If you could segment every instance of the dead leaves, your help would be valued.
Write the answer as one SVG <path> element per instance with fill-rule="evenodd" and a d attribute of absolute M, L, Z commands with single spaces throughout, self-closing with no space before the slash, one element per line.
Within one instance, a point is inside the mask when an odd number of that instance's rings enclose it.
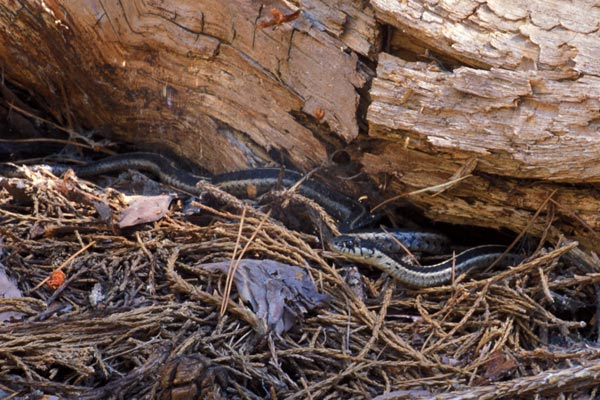
<path fill-rule="evenodd" d="M 220 367 L 210 359 L 200 354 L 195 354 L 191 355 L 183 355 L 169 361 L 161 368 L 160 375 L 160 382 L 163 392 L 162 399 L 178 400 L 181 399 L 201 399 L 199 398 L 221 400 L 225 399 L 219 394 L 220 388 L 217 382 L 227 382 L 226 370 Z"/>
<path fill-rule="evenodd" d="M 323 306 L 328 302 L 329 296 L 317 292 L 316 288 L 305 271 L 298 267 L 271 260 L 263 260 L 241 259 L 234 278 L 234 282 L 241 299 L 250 304 L 261 324 L 278 335 L 289 330 L 301 316 L 312 310 Z M 230 261 L 202 264 L 197 267 L 210 271 L 218 271 L 224 274 L 228 273 Z"/>
<path fill-rule="evenodd" d="M 160 195 L 156 196 L 130 196 L 128 206 L 120 213 L 119 226 L 121 228 L 129 227 L 145 223 L 153 222 L 161 219 L 166 216 L 169 210 L 169 206 L 172 200 L 172 196 L 168 195 Z"/>
<path fill-rule="evenodd" d="M 496 382 L 507 378 L 512 377 L 518 366 L 514 358 L 509 355 L 497 350 L 491 353 L 483 365 L 483 374 L 474 382 L 478 385 L 480 385 L 492 382 Z"/>
<path fill-rule="evenodd" d="M 15 281 L 7 276 L 4 266 L 0 263 L 0 299 L 17 298 L 21 298 L 22 294 Z M 25 314 L 19 312 L 2 310 L 4 305 L 5 304 L 0 303 L 0 323 L 16 319 L 22 318 Z"/>

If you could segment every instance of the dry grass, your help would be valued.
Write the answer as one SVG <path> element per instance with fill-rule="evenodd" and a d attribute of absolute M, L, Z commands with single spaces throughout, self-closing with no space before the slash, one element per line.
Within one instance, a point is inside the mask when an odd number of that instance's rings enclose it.
<path fill-rule="evenodd" d="M 224 195 L 218 209 L 197 202 L 199 216 L 191 217 L 175 206 L 167 218 L 122 233 L 99 218 L 93 200 L 105 201 L 115 213 L 125 207 L 119 193 L 76 181 L 34 173 L 22 182 L 33 203 L 16 206 L 5 191 L 0 194 L 0 231 L 4 244 L 0 261 L 16 280 L 25 297 L 0 300 L 0 311 L 18 311 L 25 314 L 22 321 L 0 325 L 0 388 L 13 396 L 41 393 L 80 398 L 107 398 L 109 393 L 121 398 L 168 398 L 171 388 L 158 377 L 169 381 L 169 370 L 185 355 L 197 355 L 204 368 L 195 384 L 205 397 L 241 399 L 368 399 L 394 390 L 386 399 L 422 398 L 465 399 L 474 398 L 576 398 L 595 394 L 600 368 L 597 346 L 599 328 L 596 316 L 600 275 L 597 260 L 576 248 L 574 243 L 562 244 L 509 271 L 496 270 L 450 286 L 416 291 L 404 289 L 378 272 L 363 268 L 356 286 L 343 260 L 321 248 L 317 237 L 288 230 L 272 218 L 257 229 L 264 214 L 249 207 L 240 232 L 240 220 L 244 203 Z M 310 314 L 282 338 L 259 332 L 255 314 L 239 301 L 234 287 L 223 318 L 218 314 L 225 290 L 226 276 L 210 274 L 193 267 L 200 262 L 229 260 L 239 238 L 239 249 L 247 245 L 246 257 L 271 259 L 307 268 L 319 290 L 331 296 L 330 306 Z M 41 284 L 59 266 L 67 275 L 65 283 L 55 291 Z M 99 301 L 89 298 L 96 289 L 105 297 Z"/>

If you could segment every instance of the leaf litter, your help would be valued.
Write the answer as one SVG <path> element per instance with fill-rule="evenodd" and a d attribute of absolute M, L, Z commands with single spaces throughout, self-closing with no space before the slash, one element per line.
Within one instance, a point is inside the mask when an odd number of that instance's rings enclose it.
<path fill-rule="evenodd" d="M 0 326 L 0 394 L 9 398 L 29 398 L 33 393 L 85 399 L 115 398 L 316 399 L 379 399 L 561 398 L 596 397 L 600 367 L 598 308 L 600 273 L 598 259 L 567 240 L 547 248 L 516 268 L 493 271 L 443 287 L 409 291 L 377 271 L 360 266 L 360 274 L 344 272 L 348 262 L 324 249 L 318 236 L 291 230 L 242 201 L 206 184 L 205 190 L 219 207 L 200 199 L 192 202 L 194 213 L 180 200 L 134 213 L 132 220 L 144 223 L 126 228 L 112 222 L 127 209 L 126 195 L 114 189 L 103 189 L 69 175 L 59 179 L 43 171 L 29 171 L 27 179 L 0 179 L 0 235 L 3 241 L 1 258 L 9 283 L 13 281 L 22 296 L 0 297 L 0 313 L 19 313 L 21 319 L 4 320 Z M 242 244 L 246 247 L 233 278 L 236 288 L 226 297 L 226 278 L 232 258 Z M 56 291 L 44 284 L 56 269 L 65 273 L 65 279 Z M 218 309 L 225 300 L 225 313 L 221 316 Z M 354 281 L 363 279 L 358 292 Z"/>

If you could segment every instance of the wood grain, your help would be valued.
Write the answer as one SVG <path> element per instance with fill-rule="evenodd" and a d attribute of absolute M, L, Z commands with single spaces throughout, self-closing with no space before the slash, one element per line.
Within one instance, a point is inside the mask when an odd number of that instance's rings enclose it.
<path fill-rule="evenodd" d="M 474 166 L 470 177 L 435 195 L 426 192 L 408 199 L 434 220 L 510 229 L 517 232 L 526 227 L 536 210 L 552 192 L 554 208 L 541 214 L 554 217 L 554 238 L 563 233 L 597 249 L 600 208 L 596 186 L 600 180 L 599 154 L 600 91 L 598 22 L 600 11 L 591 1 L 459 1 L 374 0 L 370 2 L 325 0 L 281 1 L 152 1 L 104 2 L 89 0 L 74 3 L 52 0 L 39 3 L 5 2 L 0 5 L 0 47 L 5 77 L 15 86 L 26 89 L 59 124 L 81 132 L 102 132 L 109 138 L 134 143 L 140 148 L 171 151 L 214 173 L 286 160 L 302 171 L 325 163 L 331 153 L 347 146 L 369 175 L 393 177 L 386 197 L 443 184 L 468 165 Z M 539 235 L 545 226 L 542 218 L 530 229 Z"/>
<path fill-rule="evenodd" d="M 327 159 L 325 146 L 298 116 L 311 119 L 317 110 L 323 111 L 323 133 L 335 132 L 337 140 L 349 141 L 357 136 L 356 110 L 359 99 L 357 90 L 365 84 L 365 72 L 360 70 L 357 53 L 373 56 L 376 31 L 372 13 L 363 13 L 360 1 L 348 2 L 331 17 L 335 2 L 307 4 L 306 8 L 290 9 L 282 2 L 161 1 L 102 2 L 91 0 L 74 3 L 53 1 L 42 4 L 10 2 L 0 5 L 0 24 L 11 28 L 0 30 L 0 48 L 6 75 L 47 101 L 44 106 L 60 120 L 78 130 L 103 127 L 113 138 L 133 142 L 148 149 L 167 148 L 214 172 L 218 172 L 255 165 L 275 158 L 276 163 L 287 157 L 300 168 L 311 168 Z M 272 17 L 271 8 L 286 14 L 300 10 L 300 17 L 292 21 L 262 29 L 256 24 Z"/>

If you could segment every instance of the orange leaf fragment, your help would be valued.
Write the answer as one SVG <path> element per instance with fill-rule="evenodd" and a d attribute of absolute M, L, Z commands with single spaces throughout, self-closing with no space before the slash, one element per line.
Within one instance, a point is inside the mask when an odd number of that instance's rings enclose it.
<path fill-rule="evenodd" d="M 270 11 L 274 19 L 275 23 L 279 25 L 280 24 L 282 23 L 284 19 L 284 15 L 283 14 L 280 10 L 276 9 L 271 9 Z"/>
<path fill-rule="evenodd" d="M 325 111 L 323 109 L 319 108 L 317 108 L 314 115 L 318 122 L 321 122 L 325 115 Z"/>
<path fill-rule="evenodd" d="M 60 270 L 54 270 L 50 275 L 50 276 L 46 284 L 50 289 L 55 290 L 63 284 L 66 278 L 66 274 Z"/>
<path fill-rule="evenodd" d="M 273 17 L 272 19 L 268 20 L 258 23 L 259 28 L 265 28 L 271 26 L 280 25 L 283 23 L 291 21 L 296 19 L 301 15 L 301 10 L 298 10 L 290 14 L 285 15 L 279 10 L 274 8 L 269 11 Z"/>

